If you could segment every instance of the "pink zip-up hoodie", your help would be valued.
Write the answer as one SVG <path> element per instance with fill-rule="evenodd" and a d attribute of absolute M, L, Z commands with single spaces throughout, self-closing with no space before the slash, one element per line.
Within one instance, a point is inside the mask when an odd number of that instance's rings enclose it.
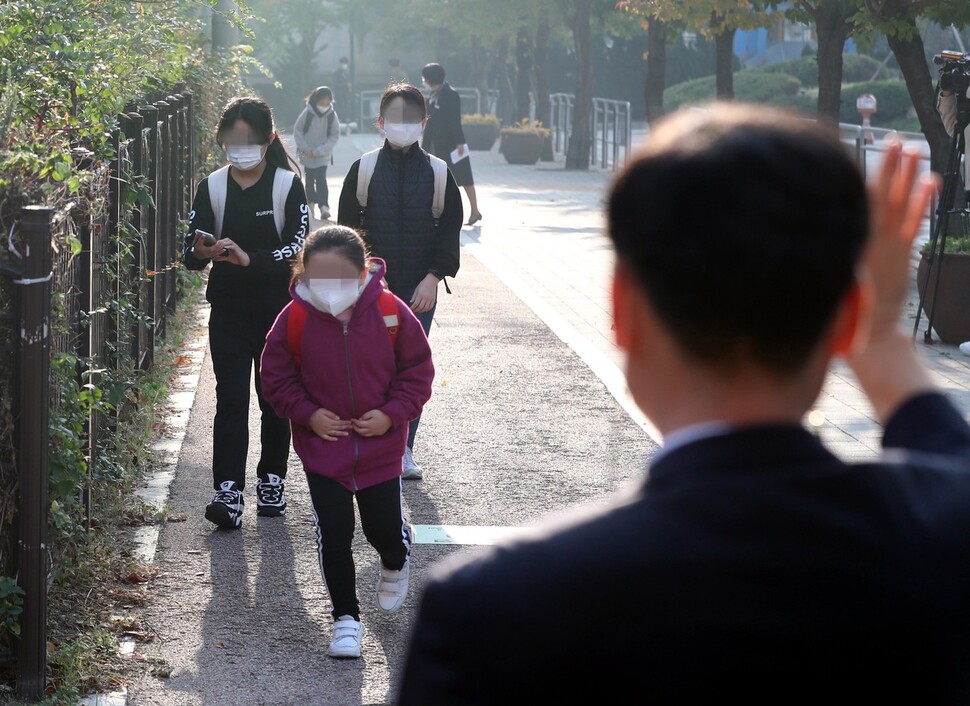
<path fill-rule="evenodd" d="M 314 308 L 291 287 L 292 300 L 280 313 L 267 336 L 260 366 L 262 393 L 278 415 L 291 420 L 293 447 L 304 464 L 304 470 L 336 480 L 352 492 L 401 476 L 410 420 L 417 418 L 431 395 L 434 372 L 431 350 L 421 324 L 403 301 L 397 299 L 399 328 L 395 346 L 378 304 L 386 264 L 378 258 L 372 258 L 371 277 L 351 313 L 346 322 Z M 371 410 L 380 409 L 392 420 L 391 430 L 379 437 L 361 437 L 351 430 L 348 435 L 329 442 L 317 436 L 309 427 L 310 416 L 320 407 L 331 411 L 344 420 L 356 418 Z M 307 309 L 300 350 L 302 364 L 298 369 L 289 346 L 287 320 L 293 306 Z"/>

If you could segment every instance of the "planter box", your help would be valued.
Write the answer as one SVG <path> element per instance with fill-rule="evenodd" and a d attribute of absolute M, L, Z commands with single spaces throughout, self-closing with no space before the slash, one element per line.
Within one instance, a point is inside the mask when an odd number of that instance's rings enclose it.
<path fill-rule="evenodd" d="M 531 133 L 502 133 L 501 151 L 509 164 L 525 164 L 532 165 L 537 163 L 542 153 L 544 139 L 542 135 Z"/>
<path fill-rule="evenodd" d="M 470 150 L 475 151 L 490 151 L 499 137 L 500 130 L 499 125 L 489 124 L 470 124 L 462 127 L 466 142 Z"/>
<path fill-rule="evenodd" d="M 970 339 L 970 276 L 970 254 L 954 253 L 944 253 L 931 269 L 923 254 L 917 272 L 918 291 L 925 291 L 921 324 L 925 326 L 932 311 L 932 329 L 943 344 L 957 345 Z M 936 289 L 936 279 L 939 271 L 939 285 Z"/>

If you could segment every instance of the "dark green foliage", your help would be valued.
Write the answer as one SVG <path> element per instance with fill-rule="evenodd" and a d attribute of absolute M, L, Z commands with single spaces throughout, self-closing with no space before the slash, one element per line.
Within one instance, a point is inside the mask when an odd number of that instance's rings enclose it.
<path fill-rule="evenodd" d="M 811 55 L 796 60 L 769 65 L 753 70 L 768 73 L 781 73 L 791 75 L 798 79 L 804 88 L 813 88 L 818 86 L 818 66 L 815 55 Z M 843 84 L 850 83 L 868 81 L 880 71 L 881 64 L 871 57 L 853 54 L 843 54 Z M 884 75 L 886 70 L 881 71 Z"/>
<path fill-rule="evenodd" d="M 801 85 L 797 78 L 783 74 L 774 74 L 756 70 L 740 71 L 734 76 L 734 92 L 737 101 L 762 103 L 777 105 L 791 105 L 796 102 Z M 664 96 L 665 107 L 672 110 L 685 105 L 696 104 L 713 101 L 715 97 L 715 78 L 710 76 L 682 83 L 666 90 Z"/>
<path fill-rule="evenodd" d="M 862 118 L 856 108 L 856 99 L 861 95 L 869 93 L 875 96 L 877 100 L 877 111 L 872 117 L 872 124 L 876 126 L 890 126 L 894 121 L 906 118 L 912 107 L 912 103 L 905 82 L 901 80 L 886 80 L 882 81 L 844 84 L 842 91 L 842 107 L 840 113 L 840 121 L 858 124 Z"/>

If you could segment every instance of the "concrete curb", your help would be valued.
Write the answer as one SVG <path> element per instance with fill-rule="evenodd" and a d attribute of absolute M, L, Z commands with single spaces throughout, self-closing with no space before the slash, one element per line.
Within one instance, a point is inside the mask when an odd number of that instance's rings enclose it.
<path fill-rule="evenodd" d="M 174 478 L 183 441 L 190 422 L 190 415 L 208 343 L 207 336 L 203 335 L 185 341 L 181 349 L 177 365 L 177 374 L 169 388 L 169 393 L 163 405 L 165 425 L 165 436 L 156 439 L 151 448 L 157 469 L 145 478 L 143 486 L 134 491 L 142 501 L 153 508 L 159 517 L 165 517 L 169 495 L 169 488 Z M 160 522 L 136 528 L 134 532 L 135 554 L 145 565 L 153 563 L 160 533 L 165 519 Z M 125 706 L 127 702 L 127 688 L 113 692 L 90 695 L 79 702 L 80 706 Z M 198 326 L 208 326 L 209 305 L 201 299 L 192 305 Z M 137 643 L 131 637 L 119 641 L 118 650 L 121 657 L 132 658 Z"/>

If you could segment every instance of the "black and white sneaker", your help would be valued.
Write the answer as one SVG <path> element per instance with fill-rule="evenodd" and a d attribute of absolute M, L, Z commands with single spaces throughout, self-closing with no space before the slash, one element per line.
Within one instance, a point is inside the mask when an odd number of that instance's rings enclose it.
<path fill-rule="evenodd" d="M 286 504 L 284 492 L 284 482 L 278 475 L 269 473 L 266 481 L 259 481 L 256 486 L 257 504 L 257 516 L 274 517 L 284 515 L 286 508 Z"/>
<path fill-rule="evenodd" d="M 242 492 L 237 489 L 237 484 L 233 481 L 225 481 L 220 484 L 220 488 L 215 494 L 212 502 L 206 506 L 205 518 L 219 527 L 227 529 L 237 529 L 241 527 L 242 516 L 244 508 L 244 500 Z"/>

